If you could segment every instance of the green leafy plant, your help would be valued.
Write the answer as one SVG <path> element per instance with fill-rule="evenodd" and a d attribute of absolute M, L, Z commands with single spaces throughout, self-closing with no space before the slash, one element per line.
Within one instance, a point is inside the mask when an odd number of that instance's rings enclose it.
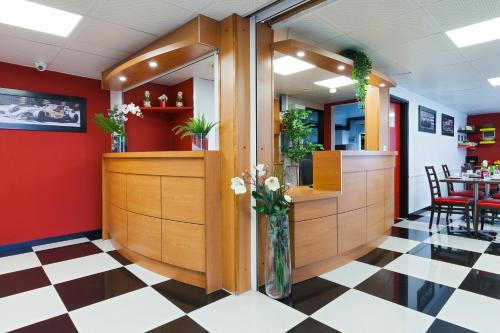
<path fill-rule="evenodd" d="M 130 114 L 143 118 L 143 115 L 139 107 L 136 106 L 132 103 L 120 106 L 116 105 L 111 109 L 108 110 L 108 118 L 102 113 L 96 113 L 94 116 L 93 121 L 96 126 L 105 132 L 110 133 L 115 133 L 122 136 L 126 136 L 125 129 L 125 122 L 128 120 L 127 115 Z"/>
<path fill-rule="evenodd" d="M 285 136 L 289 141 L 289 145 L 285 145 L 282 150 L 285 156 L 298 163 L 299 163 L 304 159 L 306 155 L 316 150 L 323 150 L 323 146 L 312 142 L 311 137 L 316 131 L 308 121 L 307 121 L 311 113 L 310 111 L 301 109 L 292 109 L 284 112 L 282 116 L 282 121 L 284 129 L 282 131 Z"/>
<path fill-rule="evenodd" d="M 189 135 L 194 134 L 201 134 L 204 139 L 209 133 L 217 124 L 217 122 L 211 122 L 207 120 L 203 113 L 200 118 L 200 116 L 196 117 L 191 117 L 186 121 L 185 121 L 183 125 L 177 125 L 171 130 L 176 132 L 174 133 L 177 135 L 181 134 L 181 139 Z"/>
<path fill-rule="evenodd" d="M 99 113 L 94 115 L 93 121 L 96 126 L 105 132 L 110 133 L 116 133 L 120 135 L 125 135 L 125 132 L 123 124 L 119 124 L 114 121 L 114 120 L 110 118 L 106 118 L 103 113 Z"/>
<path fill-rule="evenodd" d="M 368 81 L 368 77 L 370 74 L 372 67 L 372 63 L 370 59 L 365 52 L 360 50 L 348 49 L 341 52 L 340 51 L 340 55 L 353 60 L 353 68 L 351 78 L 355 81 L 354 86 L 355 84 L 356 95 L 360 109 L 364 110 L 367 91 Z"/>

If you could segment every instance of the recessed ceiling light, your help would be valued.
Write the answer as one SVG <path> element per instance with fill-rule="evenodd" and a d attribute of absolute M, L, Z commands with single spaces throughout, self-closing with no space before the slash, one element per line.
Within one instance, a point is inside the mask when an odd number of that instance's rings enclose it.
<path fill-rule="evenodd" d="M 449 37 L 459 48 L 482 43 L 498 39 L 500 39 L 500 17 L 497 18 L 470 25 L 460 28 L 448 31 L 446 33 Z"/>
<path fill-rule="evenodd" d="M 2 0 L 0 3 L 0 23 L 6 24 L 28 29 L 65 37 L 67 37 L 82 18 L 82 16 L 72 13 L 43 5 L 29 1 L 21 0 Z"/>
<path fill-rule="evenodd" d="M 380 83 L 379 86 L 381 87 L 385 87 L 385 83 Z"/>
<path fill-rule="evenodd" d="M 121 82 L 124 82 L 128 79 L 124 76 L 120 76 L 119 79 Z"/>
<path fill-rule="evenodd" d="M 149 63 L 149 67 L 154 68 L 156 68 L 158 65 L 159 64 L 155 61 L 150 61 Z"/>
<path fill-rule="evenodd" d="M 488 79 L 489 83 L 493 86 L 500 86 L 500 77 L 498 77 L 494 78 Z"/>
<path fill-rule="evenodd" d="M 345 70 L 345 65 L 340 65 L 336 68 L 339 68 L 337 69 L 341 71 Z"/>
<path fill-rule="evenodd" d="M 336 88 L 345 86 L 353 84 L 354 82 L 352 79 L 345 76 L 340 76 L 334 78 L 320 81 L 314 82 L 314 84 L 322 86 L 329 88 Z"/>
<path fill-rule="evenodd" d="M 313 68 L 317 67 L 316 66 L 306 62 L 290 56 L 285 56 L 280 58 L 273 61 L 273 69 L 275 73 L 283 75 L 287 75 L 295 73 Z"/>
<path fill-rule="evenodd" d="M 368 80 L 371 78 L 368 76 L 365 78 Z"/>
<path fill-rule="evenodd" d="M 333 94 L 337 92 L 337 89 L 335 88 L 330 88 L 329 91 L 330 94 Z"/>
<path fill-rule="evenodd" d="M 298 51 L 297 54 L 298 57 L 304 57 L 305 56 L 305 52 L 303 51 Z"/>

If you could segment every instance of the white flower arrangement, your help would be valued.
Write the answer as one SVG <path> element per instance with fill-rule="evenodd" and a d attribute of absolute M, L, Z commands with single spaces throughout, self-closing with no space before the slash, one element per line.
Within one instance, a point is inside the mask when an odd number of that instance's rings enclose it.
<path fill-rule="evenodd" d="M 163 94 L 157 98 L 159 99 L 157 100 L 164 101 L 166 101 L 164 102 L 168 101 L 168 97 L 164 94 Z"/>

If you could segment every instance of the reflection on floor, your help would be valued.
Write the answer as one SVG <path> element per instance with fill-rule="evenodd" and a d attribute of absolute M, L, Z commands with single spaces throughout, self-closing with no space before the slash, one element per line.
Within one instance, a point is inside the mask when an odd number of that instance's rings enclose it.
<path fill-rule="evenodd" d="M 444 225 L 428 229 L 428 215 L 412 221 L 402 219 L 392 229 L 390 237 L 378 248 L 355 261 L 321 276 L 294 285 L 293 292 L 290 298 L 278 301 L 270 299 L 262 292 L 248 292 L 238 296 L 222 291 L 207 295 L 200 289 L 163 277 L 131 263 L 117 252 L 108 241 L 83 238 L 35 247 L 18 254 L 0 254 L 0 332 L 160 332 L 332 332 L 496 332 L 500 331 L 498 316 L 500 312 L 500 243 L 489 242 L 452 235 Z M 456 227 L 464 223 L 457 220 L 452 224 Z"/>

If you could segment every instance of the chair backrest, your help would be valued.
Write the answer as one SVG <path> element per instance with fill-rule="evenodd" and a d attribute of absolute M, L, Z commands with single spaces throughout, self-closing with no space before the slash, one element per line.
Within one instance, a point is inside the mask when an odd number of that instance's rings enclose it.
<path fill-rule="evenodd" d="M 445 177 L 447 178 L 451 175 L 448 167 L 445 163 L 444 165 L 442 165 L 443 172 Z M 453 183 L 449 182 L 447 182 L 447 185 L 448 195 L 451 195 L 453 191 L 454 193 L 454 188 Z"/>
<path fill-rule="evenodd" d="M 432 200 L 437 197 L 441 197 L 441 191 L 438 180 L 437 175 L 433 166 L 425 166 L 425 168 L 429 184 L 430 189 L 431 197 Z"/>

